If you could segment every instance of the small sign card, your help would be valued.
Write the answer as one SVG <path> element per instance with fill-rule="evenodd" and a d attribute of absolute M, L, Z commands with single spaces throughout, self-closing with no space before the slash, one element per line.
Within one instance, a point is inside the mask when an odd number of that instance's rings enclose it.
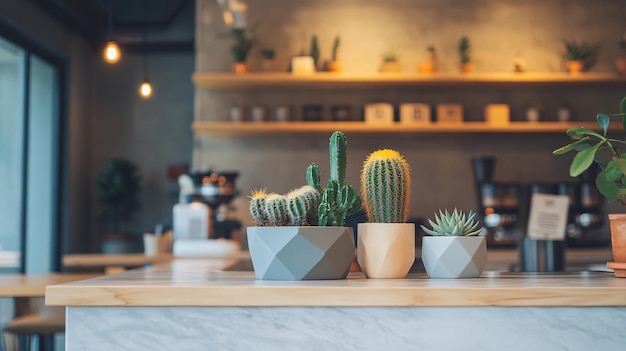
<path fill-rule="evenodd" d="M 536 193 L 532 195 L 530 213 L 528 227 L 528 237 L 539 240 L 564 240 L 567 221 L 569 201 L 569 197 L 565 195 L 553 195 Z"/>

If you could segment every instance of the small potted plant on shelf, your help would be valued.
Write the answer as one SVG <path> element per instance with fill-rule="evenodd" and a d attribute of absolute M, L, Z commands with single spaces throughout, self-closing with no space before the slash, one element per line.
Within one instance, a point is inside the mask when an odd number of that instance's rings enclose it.
<path fill-rule="evenodd" d="M 318 68 L 318 64 L 320 55 L 320 52 L 317 35 L 313 35 L 311 39 L 310 50 L 310 55 L 313 59 L 315 70 L 319 69 Z"/>
<path fill-rule="evenodd" d="M 552 152 L 556 155 L 566 154 L 572 151 L 577 152 L 570 165 L 569 175 L 575 177 L 581 174 L 592 166 L 594 162 L 600 167 L 601 171 L 597 174 L 595 182 L 597 189 L 603 196 L 612 201 L 618 201 L 626 206 L 626 153 L 620 153 L 617 147 L 620 144 L 626 144 L 626 140 L 622 140 L 608 137 L 607 133 L 610 123 L 610 117 L 606 114 L 598 114 L 596 120 L 602 132 L 598 132 L 579 126 L 570 128 L 566 133 L 575 141 Z M 610 225 L 612 247 L 614 262 L 608 262 L 607 267 L 614 269 L 616 277 L 626 277 L 626 213 L 608 214 Z M 626 96 L 620 102 L 620 113 L 613 115 L 622 117 L 622 126 L 626 131 Z M 598 153 L 603 149 L 608 157 L 602 159 Z"/>
<path fill-rule="evenodd" d="M 418 62 L 418 72 L 421 73 L 433 73 L 437 72 L 437 55 L 434 46 L 429 46 L 427 49 L 427 60 L 422 62 Z"/>
<path fill-rule="evenodd" d="M 345 183 L 346 153 L 346 142 L 344 134 L 340 132 L 333 132 L 329 142 L 330 165 L 330 178 L 325 189 L 321 188 L 319 167 L 312 163 L 306 170 L 306 185 L 285 195 L 269 194 L 264 190 L 253 191 L 250 203 L 250 211 L 257 225 L 249 228 L 247 232 L 249 248 L 256 279 L 275 280 L 342 279 L 347 276 L 355 254 L 355 246 L 352 228 L 344 227 L 345 217 L 356 212 L 361 207 L 361 200 L 353 187 Z"/>
<path fill-rule="evenodd" d="M 410 166 L 398 151 L 387 149 L 372 152 L 367 158 L 364 163 L 361 175 L 361 193 L 368 222 L 358 224 L 358 231 L 357 260 L 364 274 L 369 278 L 402 278 L 406 276 L 415 260 L 415 223 L 407 223 L 409 212 L 410 188 Z"/>
<path fill-rule="evenodd" d="M 338 51 L 340 43 L 340 37 L 336 36 L 333 43 L 332 53 L 332 57 L 330 62 L 328 64 L 328 71 L 333 72 L 340 72 L 342 67 L 341 66 L 340 62 L 338 60 Z"/>
<path fill-rule="evenodd" d="M 487 262 L 486 252 L 486 237 L 477 235 L 483 230 L 476 218 L 476 213 L 472 212 L 467 214 L 455 208 L 452 213 L 439 211 L 439 215 L 435 214 L 435 222 L 429 219 L 430 229 L 422 225 L 421 227 L 429 236 L 422 237 L 422 260 L 429 278 L 479 278 Z"/>
<path fill-rule="evenodd" d="M 233 56 L 233 63 L 232 68 L 233 72 L 238 73 L 245 73 L 249 71 L 248 66 L 246 62 L 248 55 L 253 46 L 254 41 L 254 37 L 252 33 L 248 33 L 245 28 L 232 28 L 232 35 L 234 39 L 234 43 L 231 48 L 231 52 Z"/>
<path fill-rule="evenodd" d="M 471 62 L 471 41 L 467 36 L 463 36 L 459 42 L 459 47 L 460 69 L 461 73 L 469 73 L 473 71 L 473 66 Z"/>
<path fill-rule="evenodd" d="M 380 72 L 385 73 L 396 73 L 400 71 L 400 69 L 397 57 L 395 51 L 391 50 L 388 50 L 383 56 L 383 60 L 382 64 L 380 68 Z"/>
<path fill-rule="evenodd" d="M 587 71 L 593 67 L 597 60 L 600 48 L 600 43 L 593 43 L 570 41 L 564 40 L 566 65 L 566 70 L 571 74 L 578 74 Z"/>
<path fill-rule="evenodd" d="M 270 72 L 274 70 L 275 52 L 275 50 L 270 48 L 263 48 L 265 49 L 261 49 L 262 63 L 261 61 L 263 71 L 266 72 Z"/>

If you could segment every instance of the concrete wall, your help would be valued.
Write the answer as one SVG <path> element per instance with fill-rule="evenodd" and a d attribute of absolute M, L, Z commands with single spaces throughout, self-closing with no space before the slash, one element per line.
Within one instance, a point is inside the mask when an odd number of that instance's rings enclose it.
<path fill-rule="evenodd" d="M 611 60 L 619 54 L 619 41 L 626 28 L 623 23 L 626 13 L 626 3 L 622 1 L 523 1 L 451 0 L 435 1 L 413 0 L 376 1 L 351 0 L 335 1 L 305 0 L 301 1 L 270 0 L 266 1 L 248 1 L 250 22 L 259 21 L 257 50 L 252 52 L 248 61 L 253 70 L 260 68 L 259 47 L 274 47 L 277 51 L 277 67 L 286 68 L 290 57 L 304 50 L 308 52 L 310 36 L 318 34 L 322 59 L 329 59 L 333 36 L 340 35 L 342 40 L 339 57 L 346 72 L 377 72 L 383 52 L 392 48 L 397 52 L 403 72 L 415 72 L 417 62 L 424 59 L 427 46 L 434 45 L 438 51 L 441 72 L 456 72 L 458 59 L 456 48 L 460 37 L 466 35 L 472 39 L 476 72 L 511 72 L 515 55 L 522 54 L 530 72 L 563 72 L 563 39 L 602 42 L 601 57 L 593 71 L 614 71 Z M 447 135 L 422 136 L 398 135 L 365 136 L 348 135 L 348 181 L 357 186 L 361 162 L 369 152 L 379 148 L 395 148 L 405 155 L 413 169 L 411 216 L 427 217 L 440 208 L 476 208 L 470 161 L 472 156 L 491 155 L 497 158 L 495 180 L 521 182 L 570 180 L 567 174 L 569 157 L 552 157 L 551 150 L 569 141 L 564 134 L 533 135 Z M 513 120 L 524 120 L 524 112 L 528 106 L 541 106 L 544 120 L 556 120 L 556 109 L 567 105 L 572 111 L 572 120 L 594 120 L 597 112 L 615 112 L 625 87 L 566 87 L 548 87 L 468 88 L 419 88 L 348 90 L 266 89 L 244 92 L 196 90 L 195 119 L 200 120 L 227 120 L 230 106 L 263 104 L 272 108 L 287 103 L 298 108 L 305 103 L 319 103 L 327 109 L 334 103 L 351 104 L 358 120 L 364 103 L 384 101 L 397 105 L 403 102 L 463 102 L 467 120 L 481 120 L 484 104 L 501 102 L 511 104 Z M 258 187 L 267 187 L 274 192 L 284 192 L 303 183 L 305 167 L 312 162 L 320 164 L 323 172 L 327 172 L 327 136 L 287 137 L 261 137 L 198 136 L 194 149 L 194 166 L 198 169 L 238 170 L 242 173 L 238 184 L 243 196 Z M 219 36 L 226 31 L 217 4 L 211 0 L 199 0 L 197 14 L 197 41 L 196 66 L 198 71 L 228 71 L 230 66 L 229 42 Z M 241 217 L 249 224 L 246 197 L 240 196 L 236 201 Z"/>

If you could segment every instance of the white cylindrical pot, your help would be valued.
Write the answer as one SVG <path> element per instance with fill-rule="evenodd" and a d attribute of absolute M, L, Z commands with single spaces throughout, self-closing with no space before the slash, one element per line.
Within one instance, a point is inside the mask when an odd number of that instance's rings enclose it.
<path fill-rule="evenodd" d="M 360 266 L 365 275 L 369 278 L 404 278 L 408 273 L 415 260 L 415 227 L 414 223 L 358 223 L 358 232 L 357 257 Z"/>

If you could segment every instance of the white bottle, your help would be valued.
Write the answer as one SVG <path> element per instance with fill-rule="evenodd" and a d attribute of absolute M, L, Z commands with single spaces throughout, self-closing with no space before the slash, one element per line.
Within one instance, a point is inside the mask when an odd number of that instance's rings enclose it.
<path fill-rule="evenodd" d="M 208 238 L 209 207 L 205 204 L 200 202 L 193 202 L 191 203 L 183 203 L 175 204 L 173 208 L 173 231 L 175 240 L 186 240 L 190 239 L 195 240 Z"/>

